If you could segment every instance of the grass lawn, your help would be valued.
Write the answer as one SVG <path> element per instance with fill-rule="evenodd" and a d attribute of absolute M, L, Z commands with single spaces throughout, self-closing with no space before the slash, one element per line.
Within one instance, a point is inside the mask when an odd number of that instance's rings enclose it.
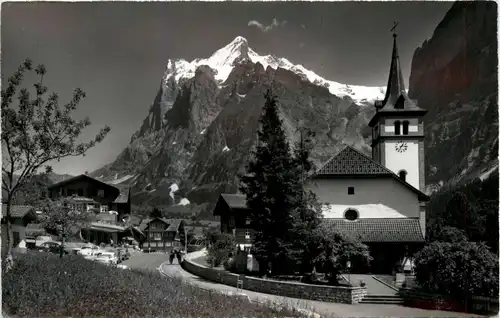
<path fill-rule="evenodd" d="M 305 315 L 287 310 L 279 310 L 251 303 L 246 300 L 203 290 L 184 284 L 181 279 L 167 278 L 163 277 L 156 272 L 133 270 L 123 270 L 84 260 L 78 256 L 69 255 L 61 259 L 56 255 L 45 253 L 30 253 L 15 255 L 15 267 L 7 273 L 2 272 L 2 301 L 3 309 L 9 316 L 40 317 L 82 316 L 103 317 L 252 317 L 304 317 Z"/>

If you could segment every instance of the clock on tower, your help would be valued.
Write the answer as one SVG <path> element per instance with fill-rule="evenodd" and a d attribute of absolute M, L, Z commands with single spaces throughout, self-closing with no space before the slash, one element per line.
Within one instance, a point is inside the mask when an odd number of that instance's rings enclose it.
<path fill-rule="evenodd" d="M 423 118 L 428 111 L 421 108 L 413 101 L 407 95 L 400 65 L 396 38 L 397 34 L 393 34 L 394 39 L 388 84 L 384 100 L 375 102 L 376 113 L 368 124 L 372 129 L 372 159 L 383 165 L 409 184 L 423 192 L 425 191 L 424 166 L 424 131 Z"/>

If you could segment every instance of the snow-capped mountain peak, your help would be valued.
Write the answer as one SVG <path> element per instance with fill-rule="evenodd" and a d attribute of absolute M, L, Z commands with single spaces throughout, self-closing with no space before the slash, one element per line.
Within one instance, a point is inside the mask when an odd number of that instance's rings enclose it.
<path fill-rule="evenodd" d="M 385 87 L 374 87 L 344 84 L 333 81 L 327 80 L 310 70 L 299 64 L 294 64 L 285 58 L 281 58 L 271 55 L 260 55 L 248 46 L 248 41 L 243 37 L 237 36 L 234 40 L 222 48 L 213 53 L 210 57 L 203 59 L 196 59 L 190 62 L 183 59 L 168 60 L 167 69 L 164 77 L 166 82 L 173 76 L 177 82 L 182 78 L 190 78 L 194 76 L 197 68 L 203 65 L 207 65 L 214 71 L 216 80 L 221 84 L 227 79 L 233 68 L 236 64 L 248 60 L 254 63 L 258 62 L 263 65 L 265 69 L 269 66 L 274 69 L 281 68 L 289 70 L 295 73 L 314 84 L 326 87 L 333 94 L 340 97 L 349 96 L 355 101 L 360 103 L 369 102 L 379 99 L 383 99 L 385 92 Z"/>

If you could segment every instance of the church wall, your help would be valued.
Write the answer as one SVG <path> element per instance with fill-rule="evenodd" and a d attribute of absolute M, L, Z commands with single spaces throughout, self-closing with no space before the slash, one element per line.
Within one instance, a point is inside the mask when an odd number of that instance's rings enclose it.
<path fill-rule="evenodd" d="M 407 143 L 407 150 L 401 153 L 396 151 L 395 147 L 398 140 L 386 140 L 384 144 L 385 166 L 397 175 L 398 175 L 399 171 L 404 170 L 407 172 L 406 181 L 411 185 L 417 189 L 420 189 L 420 173 L 419 175 L 420 164 L 419 160 L 420 154 L 418 141 L 403 140 Z"/>
<path fill-rule="evenodd" d="M 347 178 L 334 178 L 328 179 L 316 179 L 306 186 L 316 194 L 320 203 L 326 203 L 344 205 L 383 204 L 396 210 L 402 214 L 411 217 L 419 217 L 419 203 L 417 195 L 397 181 L 391 178 L 357 178 L 353 179 Z M 354 187 L 354 195 L 348 195 L 348 187 Z"/>

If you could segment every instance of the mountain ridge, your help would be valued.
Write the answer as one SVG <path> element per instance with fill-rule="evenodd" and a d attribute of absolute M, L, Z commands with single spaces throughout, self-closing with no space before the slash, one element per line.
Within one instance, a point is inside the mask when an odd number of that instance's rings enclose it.
<path fill-rule="evenodd" d="M 200 210 L 207 217 L 217 196 L 221 192 L 236 193 L 238 186 L 237 174 L 243 172 L 250 152 L 254 146 L 265 90 L 272 88 L 279 101 L 279 110 L 290 143 L 296 140 L 299 125 L 312 129 L 316 135 L 312 159 L 317 164 L 324 163 L 344 142 L 369 155 L 371 132 L 367 124 L 375 112 L 371 100 L 384 98 L 380 88 L 358 89 L 366 95 L 349 95 L 346 90 L 336 90 L 338 86 L 325 84 L 327 79 L 316 80 L 314 72 L 295 66 L 285 59 L 271 56 L 260 56 L 251 49 L 244 38 L 238 37 L 206 59 L 168 61 L 159 90 L 142 125 L 132 136 L 130 145 L 112 163 L 90 174 L 108 182 L 120 180 L 131 185 L 134 202 L 171 206 L 182 202 L 190 202 L 191 210 Z M 475 43 L 488 43 L 491 24 L 473 23 L 479 16 L 469 13 L 486 9 L 454 4 L 441 23 L 431 39 L 427 40 L 414 53 L 408 95 L 429 112 L 425 118 L 428 194 L 450 180 L 458 181 L 479 175 L 497 164 L 492 155 L 499 146 L 494 137 L 495 128 L 498 136 L 498 114 L 492 111 L 496 104 L 496 90 L 482 89 L 473 99 L 461 100 L 466 107 L 457 107 L 456 95 L 445 95 L 454 82 L 446 79 L 446 72 L 461 72 L 460 67 L 454 59 L 460 51 L 451 56 L 435 37 L 456 38 L 461 36 L 462 29 L 455 27 L 464 14 L 470 18 L 470 34 L 487 38 L 466 37 L 470 47 Z M 482 64 L 481 55 L 470 55 L 469 65 Z M 491 128 L 481 126 L 481 120 L 486 117 L 493 118 Z M 490 70 L 484 67 L 470 76 L 482 76 Z M 439 68 L 428 67 L 434 58 L 438 60 Z M 476 136 L 483 136 L 485 142 L 471 140 Z M 453 160 L 442 161 L 450 152 Z M 473 160 L 467 159 L 474 152 L 478 153 Z M 433 76 L 443 79 L 442 83 L 433 79 Z M 491 66 L 491 57 L 484 63 Z M 387 60 L 391 56 L 388 48 Z"/>

